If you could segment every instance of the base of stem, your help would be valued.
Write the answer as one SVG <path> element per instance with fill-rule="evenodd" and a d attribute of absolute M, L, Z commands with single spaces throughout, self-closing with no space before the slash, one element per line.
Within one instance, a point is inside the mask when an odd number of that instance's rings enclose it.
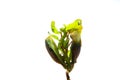
<path fill-rule="evenodd" d="M 67 80 L 70 80 L 69 72 L 66 71 L 66 76 Z"/>

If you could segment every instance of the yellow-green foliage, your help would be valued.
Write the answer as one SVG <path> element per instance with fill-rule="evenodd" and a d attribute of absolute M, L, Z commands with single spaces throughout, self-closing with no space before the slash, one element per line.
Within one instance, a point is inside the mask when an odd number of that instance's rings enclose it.
<path fill-rule="evenodd" d="M 81 45 L 81 38 L 80 34 L 81 36 L 82 26 L 82 20 L 80 19 L 76 19 L 75 21 L 69 24 L 63 26 L 63 27 L 58 30 L 55 25 L 55 21 L 52 21 L 51 24 L 51 31 L 53 32 L 52 34 L 50 33 L 48 37 L 45 40 L 46 47 L 48 51 L 48 52 L 55 62 L 56 62 L 62 65 L 66 70 L 70 72 L 72 69 L 74 65 L 74 63 L 75 63 L 80 51 Z M 57 41 L 56 43 L 54 40 L 55 38 Z"/>

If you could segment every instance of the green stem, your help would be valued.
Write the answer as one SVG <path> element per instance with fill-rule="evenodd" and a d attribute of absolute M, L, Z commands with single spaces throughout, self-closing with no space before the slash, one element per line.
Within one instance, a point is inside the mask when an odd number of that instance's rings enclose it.
<path fill-rule="evenodd" d="M 66 75 L 67 80 L 70 80 L 69 72 L 67 70 Z"/>

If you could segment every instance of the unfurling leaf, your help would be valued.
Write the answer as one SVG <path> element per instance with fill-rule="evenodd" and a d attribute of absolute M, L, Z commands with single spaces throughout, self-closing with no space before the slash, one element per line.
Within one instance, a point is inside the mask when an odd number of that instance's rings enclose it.
<path fill-rule="evenodd" d="M 51 23 L 51 28 L 52 32 L 54 32 L 56 34 L 60 33 L 59 32 L 55 26 L 55 22 L 53 20 Z"/>

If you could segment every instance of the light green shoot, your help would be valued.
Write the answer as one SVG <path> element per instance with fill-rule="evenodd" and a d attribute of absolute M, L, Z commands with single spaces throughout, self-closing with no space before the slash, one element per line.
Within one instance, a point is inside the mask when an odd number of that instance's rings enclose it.
<path fill-rule="evenodd" d="M 81 38 L 80 34 L 81 36 L 82 26 L 82 20 L 80 19 L 76 19 L 75 21 L 67 25 L 65 25 L 61 28 L 60 29 L 60 30 L 57 29 L 55 25 L 55 21 L 52 21 L 51 24 L 51 29 L 53 33 L 52 34 L 48 34 L 50 35 L 45 39 L 46 48 L 48 52 L 55 62 L 59 63 L 60 64 L 67 70 L 67 74 L 66 74 L 68 77 L 68 73 L 71 72 L 71 71 L 73 68 L 80 51 L 81 47 Z M 53 40 L 57 40 L 57 42 L 55 41 Z"/>

